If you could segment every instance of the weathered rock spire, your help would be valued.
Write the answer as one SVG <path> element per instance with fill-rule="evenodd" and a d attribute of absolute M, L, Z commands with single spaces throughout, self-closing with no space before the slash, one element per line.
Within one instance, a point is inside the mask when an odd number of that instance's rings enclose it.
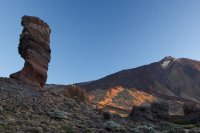
<path fill-rule="evenodd" d="M 51 30 L 47 23 L 46 23 L 42 20 L 39 18 L 31 16 L 23 16 L 22 19 L 21 25 L 23 26 L 23 30 L 20 36 L 20 41 L 18 49 L 18 51 L 21 56 L 25 61 L 24 66 L 22 70 L 16 73 L 10 75 L 11 78 L 14 78 L 22 81 L 27 84 L 41 88 L 45 85 L 47 78 L 48 65 L 50 61 L 51 58 L 50 53 L 51 55 L 50 44 L 50 36 Z"/>

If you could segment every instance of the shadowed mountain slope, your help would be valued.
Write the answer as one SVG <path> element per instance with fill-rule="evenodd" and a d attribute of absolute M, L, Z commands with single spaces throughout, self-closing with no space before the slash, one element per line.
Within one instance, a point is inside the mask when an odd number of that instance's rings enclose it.
<path fill-rule="evenodd" d="M 200 100 L 200 62 L 193 60 L 184 58 L 176 59 L 172 57 L 166 57 L 160 61 L 156 62 L 136 68 L 121 71 L 110 75 L 98 80 L 86 83 L 82 83 L 76 84 L 79 86 L 84 89 L 85 89 L 89 92 L 97 90 L 105 90 L 119 86 L 132 90 L 137 89 L 138 91 L 142 91 L 162 98 L 168 96 L 172 98 L 177 98 L 199 102 Z"/>
<path fill-rule="evenodd" d="M 167 101 L 170 105 L 170 114 L 176 114 L 177 110 L 172 107 L 177 103 L 179 107 L 185 102 L 200 103 L 200 62 L 195 60 L 185 58 L 181 58 L 177 59 L 170 56 L 162 59 L 162 60 L 150 64 L 135 68 L 121 71 L 107 76 L 98 80 L 93 81 L 89 82 L 81 83 L 76 84 L 87 91 L 89 95 L 89 99 L 99 107 L 112 112 L 123 112 L 118 110 L 124 109 L 125 110 L 124 114 L 126 114 L 125 112 L 131 110 L 132 105 L 139 106 L 149 106 L 152 102 L 159 101 Z M 178 113 L 181 112 L 182 108 L 179 109 Z"/>

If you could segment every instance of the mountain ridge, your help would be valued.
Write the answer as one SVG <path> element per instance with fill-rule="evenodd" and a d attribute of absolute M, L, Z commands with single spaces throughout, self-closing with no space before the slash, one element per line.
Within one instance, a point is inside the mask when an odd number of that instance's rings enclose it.
<path fill-rule="evenodd" d="M 78 86 L 87 92 L 88 98 L 93 104 L 102 109 L 117 113 L 116 109 L 120 111 L 124 109 L 126 113 L 128 109 L 130 112 L 133 105 L 138 106 L 150 106 L 152 102 L 159 101 L 166 101 L 171 104 L 171 108 L 177 103 L 181 106 L 187 102 L 196 104 L 200 104 L 200 63 L 199 61 L 186 58 L 176 58 L 169 56 L 167 56 L 162 59 L 158 61 L 149 64 L 134 68 L 122 70 L 104 77 L 97 80 L 73 84 Z M 57 86 L 47 85 L 46 88 L 55 88 L 53 90 L 62 92 L 63 89 L 65 89 L 65 86 Z M 172 114 L 176 113 L 170 108 Z"/>
<path fill-rule="evenodd" d="M 133 87 L 138 89 L 150 93 L 148 92 L 154 91 L 151 86 L 157 84 L 154 82 L 155 80 L 159 83 L 164 83 L 163 87 L 170 88 L 168 84 L 168 80 L 166 76 L 166 75 L 170 74 L 173 69 L 177 69 L 178 72 L 180 68 L 184 70 L 183 71 L 195 81 L 199 83 L 200 83 L 199 81 L 194 78 L 193 79 L 194 72 L 192 73 L 191 69 L 194 71 L 197 69 L 200 70 L 200 62 L 198 61 L 186 58 L 178 58 L 178 59 L 168 56 L 157 62 L 154 62 L 149 64 L 134 68 L 123 70 L 120 71 L 104 77 L 97 80 L 86 82 L 85 81 L 83 85 L 82 83 L 75 84 L 88 91 L 89 91 L 93 89 L 105 89 L 116 86 L 122 86 L 128 88 L 133 88 Z M 163 63 L 170 60 L 170 62 L 167 67 L 168 68 L 162 68 L 162 63 Z M 144 85 L 138 85 L 138 82 L 140 82 Z M 151 78 L 146 77 L 151 75 Z M 147 80 L 143 80 L 142 82 L 142 79 L 149 79 Z M 190 64 L 192 65 L 187 65 Z M 146 74 L 147 76 L 144 75 Z"/>
<path fill-rule="evenodd" d="M 84 84 L 80 83 L 76 84 L 78 86 L 87 91 L 91 98 L 91 100 L 101 107 L 105 108 L 108 106 L 114 105 L 116 107 L 122 108 L 120 103 L 124 102 L 123 108 L 130 109 L 132 104 L 137 106 L 144 105 L 149 105 L 153 102 L 162 100 L 173 101 L 178 101 L 182 103 L 188 102 L 198 104 L 200 104 L 200 63 L 199 61 L 186 58 L 176 58 L 168 56 L 159 61 L 138 67 L 130 69 L 123 70 L 104 77 L 100 79 L 93 81 L 85 82 Z M 112 96 L 111 92 L 115 92 L 119 90 L 123 90 L 117 96 L 115 95 Z M 150 97 L 155 100 L 150 100 L 146 97 Z M 140 104 L 136 104 L 136 101 L 140 101 Z M 136 96 L 136 91 L 139 96 Z M 126 95 L 123 94 L 128 91 Z M 119 102 L 118 99 L 123 100 Z M 101 93 L 104 93 L 103 97 Z M 108 100 L 110 102 L 104 102 Z"/>

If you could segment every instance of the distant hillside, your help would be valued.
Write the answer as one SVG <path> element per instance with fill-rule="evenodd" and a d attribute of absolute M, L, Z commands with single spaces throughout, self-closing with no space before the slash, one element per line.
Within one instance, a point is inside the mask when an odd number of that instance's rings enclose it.
<path fill-rule="evenodd" d="M 156 100 L 170 100 L 184 102 L 189 102 L 200 103 L 200 62 L 195 60 L 184 58 L 177 59 L 172 57 L 166 57 L 161 60 L 153 63 L 136 68 L 121 71 L 107 76 L 98 80 L 93 81 L 89 82 L 81 83 L 76 84 L 87 91 L 90 95 L 90 99 L 101 107 L 105 108 L 109 108 L 110 106 L 120 108 L 127 109 L 131 110 L 131 105 L 142 105 L 150 103 Z"/>

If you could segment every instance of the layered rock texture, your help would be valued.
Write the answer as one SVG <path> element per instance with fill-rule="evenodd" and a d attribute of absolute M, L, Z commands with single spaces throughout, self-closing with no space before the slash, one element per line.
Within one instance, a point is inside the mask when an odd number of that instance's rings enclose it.
<path fill-rule="evenodd" d="M 16 73 L 10 75 L 11 78 L 17 79 L 22 81 L 27 84 L 41 88 L 45 85 L 47 78 L 48 65 L 50 61 L 51 57 L 50 54 L 51 54 L 50 45 L 50 36 L 51 30 L 47 23 L 46 23 L 42 20 L 40 18 L 29 16 L 24 16 L 22 17 L 22 21 L 21 23 L 24 28 L 20 36 L 20 41 L 18 49 L 18 51 L 21 56 L 25 61 L 24 66 L 22 70 Z"/>

